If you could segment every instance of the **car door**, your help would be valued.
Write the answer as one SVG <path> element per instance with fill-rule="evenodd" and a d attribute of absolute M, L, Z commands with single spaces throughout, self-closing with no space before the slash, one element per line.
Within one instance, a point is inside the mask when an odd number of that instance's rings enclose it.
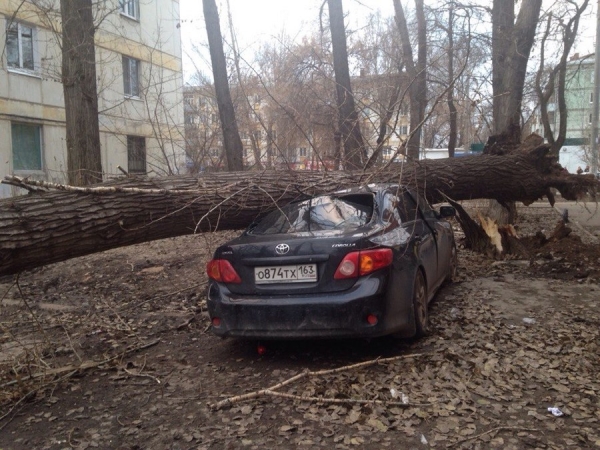
<path fill-rule="evenodd" d="M 417 204 L 414 198 L 406 190 L 398 195 L 400 195 L 397 207 L 404 226 L 412 233 L 416 248 L 418 257 L 425 270 L 428 287 L 428 292 L 433 292 L 438 279 L 438 263 L 437 246 L 433 231 L 420 212 Z"/>
<path fill-rule="evenodd" d="M 432 230 L 437 250 L 437 257 L 438 261 L 437 268 L 437 284 L 441 283 L 445 278 L 450 266 L 451 256 L 453 241 L 453 234 L 451 224 L 447 221 L 439 219 L 438 215 L 434 209 L 432 208 L 424 197 L 417 195 L 418 207 L 430 229 Z"/>

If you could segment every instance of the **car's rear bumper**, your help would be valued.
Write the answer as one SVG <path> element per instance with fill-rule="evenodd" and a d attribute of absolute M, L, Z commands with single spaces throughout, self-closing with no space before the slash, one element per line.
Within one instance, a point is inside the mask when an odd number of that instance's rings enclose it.
<path fill-rule="evenodd" d="M 217 336 L 255 339 L 291 339 L 324 338 L 375 337 L 395 332 L 408 336 L 414 334 L 414 321 L 411 311 L 407 312 L 407 308 L 389 307 L 389 297 L 386 293 L 386 277 L 374 275 L 358 280 L 354 287 L 344 292 L 321 294 L 289 296 L 262 296 L 258 297 L 233 295 L 224 285 L 213 282 L 209 284 L 207 305 L 211 319 L 217 316 L 221 321 L 220 326 L 211 328 Z M 376 325 L 369 324 L 366 319 L 370 315 L 374 315 L 379 319 Z M 394 310 L 393 318 L 389 315 L 390 309 Z M 405 314 L 396 314 L 400 308 Z"/>

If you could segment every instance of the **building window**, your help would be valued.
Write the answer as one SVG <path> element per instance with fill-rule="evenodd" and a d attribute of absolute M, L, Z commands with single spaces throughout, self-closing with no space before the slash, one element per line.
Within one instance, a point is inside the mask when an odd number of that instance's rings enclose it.
<path fill-rule="evenodd" d="M 14 123 L 11 126 L 13 164 L 13 170 L 18 171 L 42 171 L 41 126 L 37 125 Z"/>
<path fill-rule="evenodd" d="M 146 145 L 144 137 L 134 136 L 127 136 L 128 169 L 129 173 L 140 174 L 146 174 Z"/>
<path fill-rule="evenodd" d="M 306 157 L 307 155 L 307 148 L 303 147 L 302 146 L 299 150 L 301 151 L 299 153 L 301 157 Z"/>
<path fill-rule="evenodd" d="M 9 68 L 23 69 L 32 71 L 35 69 L 34 60 L 34 37 L 35 29 L 18 22 L 9 21 L 7 27 L 6 41 L 7 63 Z"/>
<path fill-rule="evenodd" d="M 593 115 L 591 114 L 589 114 L 589 124 L 592 124 L 593 119 Z"/>
<path fill-rule="evenodd" d="M 140 61 L 136 59 L 124 56 L 122 62 L 123 68 L 124 88 L 124 92 L 125 96 L 134 97 L 140 97 L 139 74 Z"/>
<path fill-rule="evenodd" d="M 186 106 L 189 106 L 190 109 L 195 109 L 196 105 L 196 103 L 195 99 L 193 95 L 186 94 L 185 96 L 184 94 L 184 101 Z"/>
<path fill-rule="evenodd" d="M 119 5 L 121 13 L 129 17 L 134 19 L 139 20 L 139 0 L 121 0 Z"/>
<path fill-rule="evenodd" d="M 590 93 L 589 102 L 590 103 L 592 104 L 594 101 L 594 94 L 592 93 Z"/>

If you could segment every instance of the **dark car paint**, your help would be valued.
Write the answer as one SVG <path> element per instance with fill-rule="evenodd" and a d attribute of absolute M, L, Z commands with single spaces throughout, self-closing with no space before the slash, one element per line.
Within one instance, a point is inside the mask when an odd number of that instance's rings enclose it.
<path fill-rule="evenodd" d="M 281 235 L 251 235 L 247 232 L 217 249 L 214 257 L 229 260 L 243 280 L 254 279 L 254 267 L 262 265 L 317 262 L 319 274 L 317 282 L 256 285 L 252 282 L 238 285 L 210 281 L 208 295 L 209 316 L 221 318 L 221 326 L 212 328 L 216 335 L 252 338 L 374 337 L 391 333 L 408 337 L 416 334 L 412 301 L 414 280 L 418 269 L 424 271 L 429 301 L 448 274 L 450 266 L 448 257 L 455 242 L 449 222 L 441 221 L 430 208 L 426 217 L 420 212 L 416 220 L 403 222 L 401 226 L 382 220 L 383 196 L 397 190 L 397 186 L 380 187 L 374 193 L 376 210 L 370 223 L 351 232 L 335 231 L 293 233 Z M 333 273 L 345 255 L 352 250 L 391 247 L 394 253 L 392 266 L 356 279 L 333 280 Z M 285 256 L 275 254 L 275 245 L 286 242 L 291 248 Z M 377 314 L 380 319 L 376 325 L 369 325 L 365 319 L 368 314 Z M 425 202 L 415 194 L 410 193 L 417 203 Z M 365 188 L 348 192 L 366 192 Z"/>

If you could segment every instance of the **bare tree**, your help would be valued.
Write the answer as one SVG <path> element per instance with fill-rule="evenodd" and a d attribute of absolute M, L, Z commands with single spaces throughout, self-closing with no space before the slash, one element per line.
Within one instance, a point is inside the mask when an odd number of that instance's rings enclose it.
<path fill-rule="evenodd" d="M 396 22 L 401 36 L 404 61 L 407 72 L 411 84 L 409 92 L 410 98 L 410 134 L 406 149 L 406 154 L 409 159 L 415 160 L 419 158 L 421 135 L 421 127 L 425 118 L 425 111 L 427 103 L 427 74 L 426 70 L 427 44 L 426 25 L 423 0 L 415 0 L 416 13 L 417 19 L 417 31 L 418 39 L 417 62 L 414 58 L 406 19 L 403 8 L 399 0 L 393 0 L 394 4 Z"/>
<path fill-rule="evenodd" d="M 350 169 L 362 168 L 366 161 L 365 148 L 351 87 L 348 63 L 346 36 L 342 4 L 342 0 L 328 0 L 330 28 L 331 32 L 337 99 L 339 128 L 344 151 L 345 166 Z"/>
<path fill-rule="evenodd" d="M 221 126 L 223 134 L 223 141 L 228 171 L 238 171 L 243 169 L 243 148 L 238 129 L 233 104 L 229 87 L 227 69 L 223 48 L 223 44 L 218 11 L 215 0 L 203 0 L 203 7 L 210 52 L 217 101 Z"/>
<path fill-rule="evenodd" d="M 565 97 L 565 91 L 568 57 L 576 38 L 581 16 L 589 4 L 589 0 L 585 0 L 579 5 L 574 1 L 568 0 L 567 4 L 571 7 L 570 17 L 558 16 L 552 11 L 547 17 L 546 27 L 542 37 L 541 44 L 540 64 L 536 75 L 535 88 L 539 102 L 541 119 L 544 129 L 544 137 L 552 146 L 552 152 L 557 155 L 565 141 L 567 128 L 567 118 L 568 112 Z M 546 44 L 553 30 L 562 38 L 561 46 L 562 50 L 559 61 L 553 68 L 547 68 L 546 53 Z M 548 106 L 553 96 L 558 107 L 559 119 L 558 134 L 553 128 L 550 122 Z M 553 20 L 556 20 L 557 30 L 553 28 Z"/>
<path fill-rule="evenodd" d="M 101 153 L 98 114 L 98 100 L 96 80 L 96 68 L 94 34 L 95 30 L 92 8 L 92 0 L 60 0 L 62 23 L 62 79 L 65 104 L 68 177 L 69 183 L 75 185 L 88 185 L 102 181 Z"/>
<path fill-rule="evenodd" d="M 448 39 L 448 78 L 450 85 L 447 94 L 447 101 L 449 113 L 450 131 L 448 141 L 448 157 L 454 157 L 457 140 L 458 131 L 457 128 L 457 109 L 454 100 L 454 17 L 455 11 L 454 6 L 454 2 L 451 2 L 448 11 L 448 25 L 447 29 Z"/>
<path fill-rule="evenodd" d="M 530 0 L 520 3 L 520 9 L 515 22 L 515 2 L 508 0 L 494 0 L 492 11 L 492 52 L 493 92 L 493 109 L 494 133 L 498 135 L 503 134 L 506 140 L 516 145 L 521 139 L 521 111 L 524 87 L 530 53 L 533 45 L 540 13 L 542 0 Z"/>
<path fill-rule="evenodd" d="M 595 177 L 563 174 L 553 158 L 547 158 L 548 146 L 541 146 L 530 152 L 517 152 L 502 156 L 490 155 L 414 162 L 406 165 L 401 171 L 394 168 L 388 170 L 322 173 L 278 171 L 206 174 L 200 178 L 188 176 L 141 180 L 129 179 L 104 184 L 97 188 L 72 188 L 8 176 L 4 181 L 31 190 L 32 194 L 0 202 L 3 213 L 0 219 L 0 229 L 6 231 L 0 235 L 0 275 L 15 273 L 45 264 L 112 248 L 169 237 L 217 229 L 240 229 L 268 210 L 311 195 L 373 182 L 397 182 L 401 177 L 402 183 L 417 188 L 433 203 L 445 200 L 442 192 L 457 200 L 477 198 L 496 198 L 504 202 L 518 200 L 530 202 L 548 194 L 551 188 L 559 189 L 564 198 L 575 199 L 581 195 L 595 195 L 600 187 Z M 55 214 L 58 206 L 62 214 Z M 47 192 L 48 187 L 58 192 Z"/>

